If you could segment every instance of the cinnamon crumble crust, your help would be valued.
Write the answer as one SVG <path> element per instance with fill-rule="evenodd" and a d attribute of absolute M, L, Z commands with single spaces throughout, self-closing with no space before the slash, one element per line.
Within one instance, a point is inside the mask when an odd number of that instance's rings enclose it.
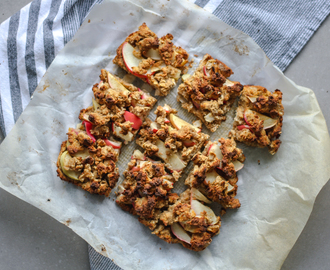
<path fill-rule="evenodd" d="M 244 143 L 250 146 L 259 147 L 268 147 L 269 152 L 273 155 L 277 152 L 280 146 L 281 142 L 279 138 L 282 132 L 282 124 L 284 112 L 284 108 L 282 104 L 282 92 L 277 89 L 272 93 L 262 86 L 245 85 L 240 97 L 232 130 L 230 131 L 229 136 L 233 137 L 236 140 Z"/>
<path fill-rule="evenodd" d="M 161 96 L 166 96 L 176 84 L 184 70 L 187 69 L 186 65 L 188 61 L 189 54 L 183 49 L 174 45 L 172 41 L 173 37 L 170 33 L 160 38 L 153 32 L 148 27 L 144 22 L 135 33 L 130 34 L 122 44 L 118 47 L 116 57 L 114 58 L 113 63 L 119 65 L 121 68 L 148 83 L 150 86 L 156 90 L 155 94 Z"/>
<path fill-rule="evenodd" d="M 192 76 L 186 76 L 183 83 L 179 86 L 177 100 L 182 103 L 182 107 L 195 115 L 202 120 L 206 127 L 213 132 L 220 126 L 222 122 L 226 120 L 226 114 L 231 108 L 238 95 L 242 92 L 243 87 L 239 82 L 231 81 L 227 79 L 233 73 L 231 69 L 222 62 L 213 58 L 207 53 L 200 62 L 198 67 Z"/>
<path fill-rule="evenodd" d="M 171 172 L 176 180 L 178 180 L 183 170 L 191 159 L 202 147 L 209 137 L 207 134 L 202 134 L 200 129 L 184 121 L 176 116 L 177 111 L 166 105 L 164 107 L 158 106 L 155 112 L 157 117 L 154 123 L 149 118 L 144 122 L 137 138 L 136 143 L 142 147 L 146 151 L 146 155 L 151 157 L 155 156 L 163 160 L 167 169 Z"/>

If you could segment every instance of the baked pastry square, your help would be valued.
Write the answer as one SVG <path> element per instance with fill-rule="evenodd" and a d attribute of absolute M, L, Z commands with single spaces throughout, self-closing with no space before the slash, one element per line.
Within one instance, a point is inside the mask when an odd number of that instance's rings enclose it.
<path fill-rule="evenodd" d="M 245 157 L 241 149 L 237 148 L 234 140 L 221 138 L 219 142 L 208 142 L 203 152 L 200 152 L 194 156 L 193 160 L 194 164 L 194 168 L 185 181 L 185 184 L 191 187 L 194 196 L 207 203 L 211 203 L 211 201 L 220 203 L 224 210 L 228 208 L 240 208 L 240 201 L 235 197 L 237 193 L 237 182 L 238 180 L 236 172 L 242 168 Z"/>
<path fill-rule="evenodd" d="M 59 177 L 63 180 L 72 183 L 93 194 L 103 195 L 108 196 L 118 181 L 119 173 L 115 163 L 117 162 L 119 154 L 119 150 L 107 144 L 105 140 L 99 139 L 95 141 L 89 136 L 82 125 L 80 129 L 69 128 L 68 135 L 68 140 L 62 143 L 60 152 L 57 161 L 57 172 Z"/>
<path fill-rule="evenodd" d="M 101 81 L 93 86 L 93 91 L 95 99 L 93 101 L 93 105 L 80 111 L 79 119 L 91 126 L 90 132 L 93 136 L 106 138 L 112 135 L 122 140 L 126 143 L 131 142 L 137 133 L 143 122 L 157 101 L 154 97 L 131 84 L 127 83 L 123 80 L 117 77 L 102 68 L 100 77 Z"/>
<path fill-rule="evenodd" d="M 173 175 L 176 180 L 178 180 L 184 169 L 193 156 L 200 150 L 209 137 L 207 134 L 202 133 L 200 127 L 197 127 L 186 122 L 177 116 L 176 115 L 177 111 L 166 104 L 164 107 L 158 106 L 155 112 L 157 117 L 154 123 L 150 119 L 146 119 L 138 135 L 136 142 L 139 145 L 145 150 L 147 156 L 152 157 L 157 157 L 164 161 L 166 167 Z"/>
<path fill-rule="evenodd" d="M 138 216 L 139 221 L 150 229 L 152 233 L 169 243 L 180 243 L 185 247 L 196 251 L 200 251 L 206 248 L 212 241 L 211 237 L 217 234 L 221 225 L 220 218 L 216 216 L 212 210 L 199 201 L 192 198 L 190 188 L 180 195 L 171 192 L 175 179 L 170 173 L 166 172 L 164 164 L 148 158 L 137 149 L 133 154 L 127 170 L 124 172 L 125 179 L 120 186 L 119 184 L 116 203 L 124 210 Z"/>
<path fill-rule="evenodd" d="M 282 132 L 282 124 L 284 112 L 284 108 L 282 104 L 282 92 L 277 89 L 272 93 L 265 88 L 261 86 L 245 85 L 240 97 L 232 130 L 230 131 L 229 136 L 233 137 L 236 141 L 242 142 L 250 146 L 259 147 L 268 147 L 269 152 L 273 155 L 277 152 L 281 144 L 279 138 Z"/>
<path fill-rule="evenodd" d="M 179 86 L 177 100 L 182 103 L 183 108 L 197 116 L 204 123 L 207 128 L 213 132 L 215 132 L 222 122 L 226 120 L 226 114 L 231 108 L 234 102 L 239 95 L 243 88 L 243 87 L 239 82 L 231 81 L 227 78 L 233 73 L 231 69 L 221 61 L 213 58 L 207 53 L 200 62 L 198 67 L 192 76 L 184 75 L 184 82 Z"/>
<path fill-rule="evenodd" d="M 113 61 L 113 63 L 118 65 L 123 69 L 146 82 L 153 88 L 156 90 L 155 94 L 161 96 L 166 96 L 175 86 L 187 64 L 189 55 L 185 50 L 180 47 L 175 46 L 172 41 L 173 37 L 170 33 L 160 38 L 143 23 L 139 28 L 139 30 L 129 35 L 123 43 L 118 47 L 116 56 Z"/>

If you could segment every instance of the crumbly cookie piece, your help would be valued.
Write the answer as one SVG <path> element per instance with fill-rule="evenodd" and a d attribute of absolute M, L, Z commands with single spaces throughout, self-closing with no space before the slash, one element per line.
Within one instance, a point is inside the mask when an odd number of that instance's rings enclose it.
<path fill-rule="evenodd" d="M 180 195 L 171 192 L 175 181 L 174 177 L 166 172 L 164 164 L 147 158 L 137 149 L 133 154 L 127 169 L 124 174 L 126 178 L 118 188 L 116 203 L 124 210 L 139 217 L 139 221 L 150 229 L 152 233 L 169 243 L 180 243 L 185 247 L 197 251 L 205 249 L 212 241 L 211 237 L 219 232 L 220 224 L 220 217 L 216 217 L 214 213 L 211 209 L 200 202 L 191 198 L 190 188 Z"/>
<path fill-rule="evenodd" d="M 220 145 L 216 142 L 208 142 L 203 152 L 195 155 L 193 159 L 194 164 L 194 168 L 185 181 L 185 184 L 189 186 L 193 190 L 194 196 L 201 199 L 205 202 L 210 202 L 209 200 L 220 203 L 224 209 L 231 208 L 240 208 L 240 201 L 235 197 L 237 193 L 237 182 L 238 180 L 236 172 L 242 168 L 245 157 L 241 149 L 237 148 L 234 139 L 219 139 Z"/>
<path fill-rule="evenodd" d="M 178 180 L 184 169 L 193 156 L 199 151 L 209 137 L 207 134 L 201 133 L 201 129 L 186 122 L 176 116 L 177 111 L 166 104 L 164 107 L 158 106 L 155 112 L 157 117 L 154 123 L 148 118 L 143 124 L 136 141 L 146 152 L 147 156 L 151 157 L 155 156 L 164 161 L 166 168 L 170 170 L 176 180 Z"/>
<path fill-rule="evenodd" d="M 229 136 L 233 137 L 236 140 L 244 143 L 250 146 L 259 147 L 268 147 L 269 152 L 273 155 L 277 152 L 280 146 L 281 142 L 279 139 L 282 131 L 282 124 L 284 112 L 284 108 L 282 104 L 282 92 L 277 89 L 272 93 L 262 86 L 258 86 L 246 85 L 241 93 L 232 130 L 230 131 Z"/>
<path fill-rule="evenodd" d="M 216 216 L 211 208 L 205 205 L 193 196 L 191 189 L 188 189 L 181 194 L 174 204 L 169 205 L 168 210 L 161 212 L 157 226 L 152 233 L 169 243 L 181 243 L 186 248 L 196 251 L 202 251 L 211 243 L 212 237 L 218 234 L 221 226 L 221 220 L 219 216 Z"/>
<path fill-rule="evenodd" d="M 132 141 L 142 123 L 149 113 L 157 101 L 156 99 L 140 89 L 131 84 L 127 83 L 114 75 L 103 69 L 102 68 L 100 77 L 101 81 L 93 86 L 93 91 L 95 99 L 93 101 L 93 106 L 91 106 L 86 109 L 81 110 L 79 117 L 83 122 L 87 122 L 91 125 L 90 132 L 93 136 L 98 137 L 106 138 L 112 135 L 122 140 L 126 143 Z"/>
<path fill-rule="evenodd" d="M 141 223 L 147 226 L 152 230 L 156 228 L 160 216 L 163 209 L 167 209 L 168 205 L 174 202 L 178 196 L 170 192 L 175 181 L 172 175 L 166 171 L 163 163 L 155 161 L 145 157 L 139 150 L 135 150 L 128 165 L 127 169 L 124 173 L 125 179 L 120 186 L 119 184 L 116 202 L 122 209 L 129 212 L 134 215 L 138 215 Z"/>
<path fill-rule="evenodd" d="M 68 132 L 68 140 L 62 143 L 60 152 L 57 161 L 57 172 L 59 177 L 63 180 L 72 183 L 93 194 L 103 195 L 108 196 L 118 181 L 119 175 L 118 169 L 115 163 L 118 161 L 119 151 L 106 143 L 104 140 L 100 139 L 93 141 L 84 129 L 82 130 L 70 128 Z"/>
<path fill-rule="evenodd" d="M 143 23 L 139 28 L 139 30 L 129 35 L 123 43 L 118 47 L 116 57 L 112 61 L 123 69 L 146 82 L 156 90 L 155 94 L 161 96 L 166 96 L 169 92 L 175 86 L 187 64 L 189 55 L 185 50 L 180 47 L 175 46 L 172 41 L 173 37 L 170 33 L 160 38 Z"/>
<path fill-rule="evenodd" d="M 243 88 L 243 87 L 239 82 L 231 81 L 227 79 L 233 73 L 231 69 L 222 62 L 213 58 L 207 53 L 200 62 L 198 67 L 192 76 L 185 75 L 184 82 L 179 86 L 177 100 L 182 103 L 182 107 L 195 115 L 202 120 L 207 128 L 213 132 L 215 132 L 222 122 L 226 120 L 226 114 L 231 108 L 234 102 L 239 95 Z"/>

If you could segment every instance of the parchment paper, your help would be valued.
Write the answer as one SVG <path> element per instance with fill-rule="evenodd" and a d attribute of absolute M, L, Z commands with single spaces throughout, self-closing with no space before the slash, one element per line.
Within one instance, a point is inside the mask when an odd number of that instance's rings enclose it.
<path fill-rule="evenodd" d="M 58 55 L 46 73 L 36 91 L 32 100 L 0 147 L 0 170 L 1 176 L 0 187 L 44 211 L 54 218 L 68 226 L 100 252 L 125 269 L 279 269 L 302 230 L 311 212 L 315 197 L 330 176 L 330 167 L 326 165 L 330 159 L 330 142 L 325 120 L 312 90 L 298 86 L 287 78 L 275 67 L 252 39 L 245 34 L 228 26 L 212 15 L 188 2 L 176 0 L 165 1 L 117 1 L 106 0 L 100 5 L 96 5 L 75 36 Z M 281 147 L 275 156 L 271 156 L 266 149 L 249 148 L 241 145 L 247 158 L 244 168 L 239 172 L 238 195 L 242 205 L 240 209 L 229 211 L 222 219 L 221 232 L 207 249 L 198 253 L 185 249 L 180 245 L 171 245 L 150 234 L 150 230 L 138 222 L 137 218 L 121 210 L 114 202 L 114 192 L 107 198 L 89 194 L 71 184 L 61 181 L 56 175 L 56 159 L 60 149 L 60 143 L 65 140 L 67 129 L 77 124 L 79 111 L 91 104 L 92 85 L 97 82 L 101 67 L 123 76 L 123 71 L 113 66 L 111 62 L 120 43 L 144 21 L 159 37 L 170 32 L 174 37 L 174 43 L 186 49 L 197 64 L 204 54 L 208 53 L 226 63 L 236 73 L 230 78 L 245 84 L 258 84 L 272 90 L 282 89 L 285 112 Z M 181 117 L 189 121 L 195 118 L 181 109 L 175 98 L 176 89 L 167 97 L 158 99 L 158 105 L 168 104 L 178 109 Z M 137 146 L 133 143 L 124 148 L 118 164 L 120 172 L 124 171 L 132 151 Z M 216 133 L 211 136 L 213 140 L 227 135 L 232 123 L 233 110 L 227 120 Z M 184 176 L 176 188 L 183 187 Z"/>

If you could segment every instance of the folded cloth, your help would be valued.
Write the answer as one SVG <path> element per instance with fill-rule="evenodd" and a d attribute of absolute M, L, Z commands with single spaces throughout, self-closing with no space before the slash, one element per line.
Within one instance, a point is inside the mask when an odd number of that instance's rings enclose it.
<path fill-rule="evenodd" d="M 104 0 L 35 0 L 0 25 L 0 131 L 0 142 L 2 137 L 8 134 L 22 112 L 29 102 L 38 83 L 57 54 L 74 35 L 93 6 L 102 2 Z M 256 0 L 189 0 L 212 13 L 230 25 L 247 33 L 258 43 L 272 61 L 283 71 L 299 52 L 330 12 L 330 4 L 328 0 L 307 0 L 303 1 L 289 0 L 274 0 L 270 1 Z M 119 269 L 111 260 L 102 256 L 89 246 L 90 264 L 92 270 Z"/>

